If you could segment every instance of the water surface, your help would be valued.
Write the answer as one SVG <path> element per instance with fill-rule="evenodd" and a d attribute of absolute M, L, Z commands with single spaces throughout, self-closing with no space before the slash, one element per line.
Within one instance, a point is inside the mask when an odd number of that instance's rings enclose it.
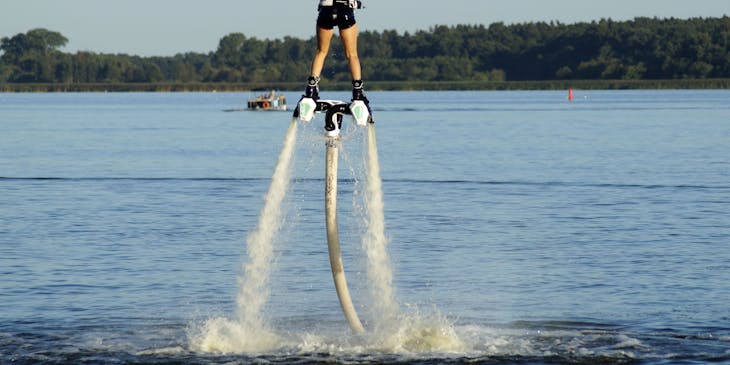
<path fill-rule="evenodd" d="M 320 119 L 300 127 L 291 191 L 285 205 L 285 229 L 275 243 L 276 257 L 265 316 L 282 341 L 276 348 L 260 353 L 206 353 L 195 350 L 193 333 L 210 318 L 233 316 L 241 266 L 247 259 L 245 236 L 255 227 L 290 118 L 287 113 L 223 112 L 244 105 L 247 93 L 179 93 L 0 94 L 0 362 L 31 363 L 213 363 L 246 362 L 461 363 L 730 362 L 730 157 L 730 91 L 576 91 L 572 104 L 564 92 L 370 92 L 376 115 L 386 225 L 396 293 L 405 323 L 442 332 L 422 335 L 420 343 L 397 342 L 413 333 L 351 335 L 339 308 L 328 266 L 323 216 L 324 150 Z M 360 244 L 363 131 L 346 124 L 340 176 L 340 231 L 351 290 L 366 327 L 377 319 L 368 298 L 364 253 Z M 439 346 L 457 337 L 461 347 Z M 327 97 L 346 98 L 346 93 L 332 93 Z"/>

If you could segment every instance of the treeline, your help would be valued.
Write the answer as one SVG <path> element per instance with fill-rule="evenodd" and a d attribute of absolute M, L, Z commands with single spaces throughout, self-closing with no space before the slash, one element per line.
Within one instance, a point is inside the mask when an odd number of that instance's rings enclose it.
<path fill-rule="evenodd" d="M 673 19 L 637 18 L 627 21 L 604 20 L 572 24 L 538 22 L 509 25 L 505 24 L 442 26 L 412 33 L 366 31 L 360 34 L 359 47 L 366 81 L 399 82 L 491 82 L 541 80 L 641 80 L 730 78 L 730 16 L 718 18 Z M 304 40 L 291 37 L 272 40 L 262 40 L 239 33 L 228 34 L 221 39 L 216 50 L 208 53 L 186 53 L 168 57 L 144 57 L 122 54 L 102 54 L 90 52 L 65 53 L 59 50 L 69 41 L 62 34 L 45 29 L 35 29 L 10 37 L 3 37 L 0 44 L 0 83 L 109 84 L 128 83 L 300 83 L 306 79 L 315 45 L 314 37 Z M 339 42 L 334 42 L 322 79 L 333 82 L 349 82 L 348 67 Z"/>

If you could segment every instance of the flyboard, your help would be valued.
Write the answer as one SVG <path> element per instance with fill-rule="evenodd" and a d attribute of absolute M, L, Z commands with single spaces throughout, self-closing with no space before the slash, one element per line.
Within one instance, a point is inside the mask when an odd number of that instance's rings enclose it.
<path fill-rule="evenodd" d="M 303 97 L 298 104 L 294 111 L 293 117 L 304 122 L 309 122 L 313 120 L 316 113 L 325 113 L 326 149 L 325 204 L 326 226 L 329 256 L 333 278 L 341 308 L 352 330 L 357 333 L 363 332 L 364 328 L 358 316 L 352 301 L 348 288 L 342 260 L 338 229 L 337 214 L 338 156 L 338 141 L 344 115 L 351 115 L 356 124 L 363 127 L 370 123 L 374 123 L 371 110 L 365 102 L 359 100 L 350 102 L 335 100 L 315 100 L 311 98 Z"/>

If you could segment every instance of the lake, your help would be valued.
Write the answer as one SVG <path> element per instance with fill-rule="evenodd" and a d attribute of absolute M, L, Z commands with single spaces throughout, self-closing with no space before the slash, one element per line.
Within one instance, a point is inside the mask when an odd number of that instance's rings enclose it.
<path fill-rule="evenodd" d="M 277 234 L 271 244 L 274 256 L 262 282 L 264 307 L 259 314 L 267 333 L 236 333 L 238 297 L 247 275 L 247 239 L 256 228 L 291 118 L 289 113 L 237 111 L 253 93 L 106 93 L 0 94 L 0 363 L 157 363 L 397 363 L 401 364 L 472 363 L 730 363 L 730 90 L 574 91 L 575 100 L 569 103 L 566 91 L 369 92 L 375 117 L 388 255 L 397 314 L 386 321 L 378 309 L 362 234 L 369 222 L 364 202 L 366 133 L 345 117 L 340 148 L 339 221 L 344 263 L 353 300 L 367 330 L 362 334 L 351 333 L 341 311 L 330 274 L 324 218 L 324 157 L 323 116 L 299 126 Z M 212 326 L 225 323 L 229 337 L 272 338 L 264 348 L 223 347 L 208 335 Z M 322 91 L 322 96 L 345 100 L 348 93 Z M 286 93 L 291 107 L 300 94 Z"/>

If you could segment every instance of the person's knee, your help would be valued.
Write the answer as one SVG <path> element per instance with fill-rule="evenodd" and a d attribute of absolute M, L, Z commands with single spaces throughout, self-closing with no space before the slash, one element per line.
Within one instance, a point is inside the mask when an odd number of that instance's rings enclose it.
<path fill-rule="evenodd" d="M 326 57 L 328 54 L 329 49 L 327 48 L 320 48 L 318 47 L 316 51 L 315 57 L 322 58 L 326 58 Z"/>
<path fill-rule="evenodd" d="M 357 53 L 358 52 L 345 52 L 345 56 L 348 61 L 353 62 L 359 61 L 359 57 Z"/>

